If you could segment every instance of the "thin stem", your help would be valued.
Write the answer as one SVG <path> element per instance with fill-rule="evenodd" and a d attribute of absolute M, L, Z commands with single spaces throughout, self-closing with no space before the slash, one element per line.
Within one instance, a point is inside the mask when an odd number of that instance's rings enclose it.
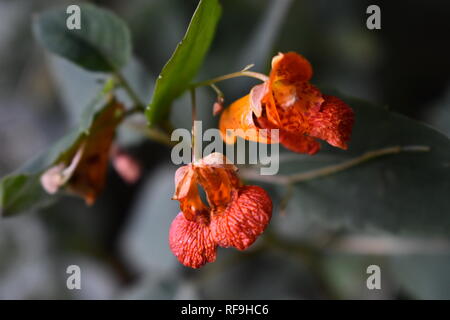
<path fill-rule="evenodd" d="M 127 93 L 133 102 L 135 106 L 136 112 L 140 111 L 143 112 L 145 111 L 145 104 L 140 101 L 140 99 L 136 93 L 132 88 L 128 82 L 119 70 L 115 70 L 115 75 L 118 81 L 122 87 Z"/>
<path fill-rule="evenodd" d="M 149 128 L 146 124 L 142 123 L 130 122 L 126 122 L 126 125 L 138 131 L 153 141 L 155 141 L 170 147 L 172 147 L 177 144 L 176 143 L 175 141 L 172 141 L 170 135 L 169 135 L 165 132 L 157 128 Z"/>
<path fill-rule="evenodd" d="M 403 152 L 427 152 L 431 149 L 427 146 L 394 146 L 372 151 L 369 151 L 358 157 L 349 160 L 342 163 L 303 173 L 295 174 L 290 176 L 289 179 L 290 183 L 295 183 L 310 180 L 321 177 L 330 175 L 345 170 L 363 163 L 373 159 L 387 155 L 393 154 L 397 154 Z"/>
<path fill-rule="evenodd" d="M 426 146 L 413 146 L 395 146 L 366 152 L 360 156 L 338 164 L 328 166 L 318 169 L 294 174 L 286 176 L 262 176 L 253 171 L 243 170 L 241 172 L 241 176 L 248 179 L 258 181 L 276 184 L 290 184 L 307 181 L 331 175 L 348 169 L 373 159 L 384 156 L 404 152 L 426 152 L 430 151 L 430 147 Z"/>
<path fill-rule="evenodd" d="M 195 83 L 191 85 L 191 88 L 195 88 L 203 86 L 209 86 L 218 82 L 238 77 L 250 77 L 258 79 L 264 82 L 268 80 L 269 79 L 266 75 L 259 73 L 251 71 L 243 70 L 245 71 L 240 71 L 224 75 L 207 80 L 201 82 Z"/>
<path fill-rule="evenodd" d="M 222 99 L 221 98 L 223 99 L 224 95 L 223 93 L 215 84 L 211 84 L 210 87 L 216 92 L 218 99 Z"/>
<path fill-rule="evenodd" d="M 116 82 L 126 91 L 130 98 L 133 102 L 134 106 L 124 112 L 124 116 L 122 120 L 124 120 L 128 117 L 137 113 L 143 113 L 146 108 L 145 104 L 141 102 L 141 100 L 120 71 L 121 70 L 115 70 L 114 75 Z M 175 142 L 171 140 L 170 133 L 164 131 L 157 128 L 149 128 L 148 126 L 135 123 L 128 123 L 130 126 L 139 131 L 152 140 L 171 147 L 175 145 Z M 168 127 L 167 123 L 165 127 Z"/>
<path fill-rule="evenodd" d="M 197 116 L 196 99 L 196 95 L 195 88 L 190 89 L 191 96 L 192 116 L 192 162 L 194 162 L 199 159 L 201 158 L 200 152 L 199 151 L 199 147 L 197 139 L 197 127 L 196 122 Z"/>

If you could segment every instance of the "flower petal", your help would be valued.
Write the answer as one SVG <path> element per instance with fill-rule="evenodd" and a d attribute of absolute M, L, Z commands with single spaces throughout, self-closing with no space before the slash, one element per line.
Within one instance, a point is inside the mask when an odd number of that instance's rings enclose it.
<path fill-rule="evenodd" d="M 297 53 L 293 52 L 289 52 L 287 53 L 280 53 L 272 59 L 272 69 L 270 75 L 270 81 L 272 82 L 282 80 L 287 80 L 291 82 L 296 82 L 309 81 L 312 77 L 313 72 L 312 67 L 308 60 L 302 56 Z"/>
<path fill-rule="evenodd" d="M 236 137 L 240 137 L 247 140 L 264 143 L 268 143 L 268 139 L 263 132 L 261 132 L 254 122 L 254 115 L 253 113 L 249 95 L 247 95 L 242 98 L 234 102 L 231 106 L 224 110 L 221 116 L 219 126 L 222 138 L 226 144 L 234 144 L 236 141 Z"/>
<path fill-rule="evenodd" d="M 175 192 L 172 198 L 174 200 L 178 200 L 180 203 L 180 208 L 184 215 L 186 219 L 191 221 L 195 220 L 195 216 L 204 216 L 209 214 L 209 209 L 203 202 L 200 197 L 199 192 L 197 185 L 197 176 L 195 171 L 192 165 L 187 165 L 179 168 L 175 174 Z"/>
<path fill-rule="evenodd" d="M 280 130 L 280 143 L 286 148 L 292 151 L 299 153 L 303 153 L 307 154 L 312 155 L 316 154 L 320 149 L 320 143 L 315 139 L 309 136 L 302 133 L 294 133 L 284 130 Z"/>
<path fill-rule="evenodd" d="M 217 246 L 212 237 L 211 231 L 207 224 L 200 219 L 193 221 L 188 221 L 181 211 L 172 222 L 169 233 L 169 245 L 172 252 L 183 265 L 193 268 L 198 268 L 209 262 L 214 262 L 216 258 L 216 248 Z"/>
<path fill-rule="evenodd" d="M 272 202 L 267 192 L 257 186 L 245 186 L 238 191 L 233 193 L 233 197 L 229 206 L 223 211 L 213 212 L 210 227 L 214 239 L 221 247 L 234 247 L 240 250 L 248 248 L 265 229 L 270 221 L 272 213 Z"/>
<path fill-rule="evenodd" d="M 176 170 L 175 175 L 174 181 L 175 183 L 175 193 L 172 199 L 174 200 L 178 200 L 187 197 L 192 184 L 194 183 L 193 179 L 194 179 L 195 172 L 191 166 L 190 165 L 186 165 L 181 167 Z"/>
<path fill-rule="evenodd" d="M 310 112 L 319 111 L 324 99 L 319 90 L 308 82 L 288 83 L 285 81 L 277 81 L 272 84 L 270 94 L 266 95 L 263 101 L 266 108 L 267 118 L 279 127 L 291 131 L 303 131 L 307 124 L 305 119 Z"/>
<path fill-rule="evenodd" d="M 230 170 L 234 172 L 238 170 L 239 169 L 235 166 L 233 164 L 226 156 L 219 152 L 214 152 L 194 162 L 195 167 L 207 167 L 222 168 Z"/>
<path fill-rule="evenodd" d="M 256 117 L 260 117 L 262 113 L 262 100 L 267 93 L 268 93 L 269 87 L 267 82 L 254 86 L 251 90 L 250 93 L 250 105 L 251 109 L 255 115 Z"/>
<path fill-rule="evenodd" d="M 84 147 L 83 143 L 72 159 L 70 163 L 67 167 L 64 163 L 60 163 L 48 169 L 41 175 L 40 180 L 42 187 L 50 194 L 54 194 L 71 178 L 81 159 L 83 153 Z"/>
<path fill-rule="evenodd" d="M 354 121 L 354 112 L 346 103 L 334 96 L 324 96 L 325 100 L 318 112 L 312 112 L 308 118 L 308 123 L 310 128 L 309 133 L 312 136 L 325 140 L 332 145 L 343 149 L 347 149 L 347 145 L 346 143 L 350 138 Z"/>
<path fill-rule="evenodd" d="M 45 191 L 50 194 L 55 194 L 64 183 L 64 179 L 62 174 L 65 168 L 64 163 L 60 163 L 60 164 L 53 166 L 48 169 L 42 174 L 40 178 L 40 182 Z"/>
<path fill-rule="evenodd" d="M 292 151 L 299 153 L 304 153 L 312 155 L 318 152 L 320 148 L 320 143 L 313 138 L 305 134 L 302 129 L 298 131 L 288 131 L 283 129 L 279 129 L 279 141 L 283 146 Z M 277 129 L 266 117 L 262 117 L 258 119 L 258 125 L 262 128 L 269 129 L 267 130 Z"/>
<path fill-rule="evenodd" d="M 284 54 L 280 53 L 272 59 L 272 68 L 269 79 L 267 92 L 262 101 L 266 108 L 266 112 L 268 120 L 279 127 L 291 131 L 302 131 L 305 124 L 304 117 L 311 110 L 318 110 L 324 100 L 319 90 L 308 82 L 312 76 L 312 68 L 309 62 L 302 56 L 294 52 L 289 52 Z"/>
<path fill-rule="evenodd" d="M 196 167 L 196 170 L 198 178 L 198 182 L 203 188 L 207 196 L 207 199 L 211 209 L 221 208 L 225 208 L 231 200 L 232 191 L 238 188 L 240 185 L 239 179 L 233 170 L 221 168 L 207 167 Z"/>

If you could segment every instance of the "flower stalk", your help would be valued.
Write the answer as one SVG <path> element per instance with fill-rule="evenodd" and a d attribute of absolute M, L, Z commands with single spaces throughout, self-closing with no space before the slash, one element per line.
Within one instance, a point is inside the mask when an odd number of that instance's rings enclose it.
<path fill-rule="evenodd" d="M 407 146 L 395 146 L 369 151 L 355 158 L 336 164 L 317 169 L 290 175 L 262 176 L 252 170 L 246 169 L 240 170 L 240 175 L 245 179 L 275 184 L 288 185 L 312 180 L 335 174 L 346 170 L 371 160 L 388 155 L 398 154 L 404 152 L 430 152 L 430 146 L 414 145 L 409 145 Z"/>
<path fill-rule="evenodd" d="M 240 71 L 224 75 L 207 80 L 201 82 L 195 83 L 191 85 L 191 88 L 197 88 L 203 86 L 210 86 L 213 84 L 226 80 L 239 77 L 249 77 L 257 79 L 262 81 L 263 82 L 267 81 L 269 79 L 267 75 L 261 73 L 250 71 L 244 69 Z"/>
<path fill-rule="evenodd" d="M 201 145 L 199 145 L 198 136 L 200 133 L 197 126 L 197 116 L 196 97 L 196 93 L 195 88 L 194 88 L 190 90 L 191 97 L 192 117 L 192 162 L 194 162 L 199 159 L 201 158 Z"/>

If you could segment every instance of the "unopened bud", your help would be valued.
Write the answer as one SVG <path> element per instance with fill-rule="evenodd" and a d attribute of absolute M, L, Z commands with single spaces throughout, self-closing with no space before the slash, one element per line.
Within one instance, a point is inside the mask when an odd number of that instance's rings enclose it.
<path fill-rule="evenodd" d="M 218 96 L 216 101 L 213 106 L 213 114 L 214 116 L 220 113 L 224 108 L 224 98 L 220 96 Z"/>
<path fill-rule="evenodd" d="M 140 164 L 136 160 L 136 159 L 127 153 L 120 151 L 121 152 L 116 152 L 113 156 L 112 162 L 114 167 L 117 172 L 126 183 L 132 184 L 136 182 L 140 178 L 141 174 L 141 168 Z"/>

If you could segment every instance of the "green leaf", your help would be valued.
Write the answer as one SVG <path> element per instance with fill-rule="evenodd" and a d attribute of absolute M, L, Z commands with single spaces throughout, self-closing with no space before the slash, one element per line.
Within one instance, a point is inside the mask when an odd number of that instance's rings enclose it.
<path fill-rule="evenodd" d="M 420 145 L 431 147 L 430 152 L 405 152 L 381 157 L 332 175 L 309 181 L 297 183 L 294 188 L 294 195 L 291 200 L 288 216 L 301 215 L 326 227 L 345 227 L 352 230 L 379 231 L 400 234 L 450 234 L 450 140 L 444 135 L 430 127 L 406 117 L 355 99 L 344 99 L 356 112 L 356 121 L 349 150 L 345 151 L 323 145 L 323 150 L 314 156 L 283 162 L 280 166 L 280 174 L 290 174 L 305 171 L 339 163 L 352 158 L 357 157 L 368 151 L 394 146 Z M 293 236 L 298 230 L 290 217 L 285 217 L 283 230 Z"/>
<path fill-rule="evenodd" d="M 43 190 L 40 183 L 40 177 L 43 172 L 56 163 L 69 159 L 75 152 L 82 138 L 88 136 L 91 128 L 96 117 L 110 106 L 110 96 L 107 94 L 111 88 L 108 83 L 102 93 L 98 95 L 94 101 L 87 107 L 83 115 L 79 126 L 63 137 L 53 145 L 50 149 L 33 159 L 15 172 L 4 177 L 0 181 L 0 212 L 2 216 L 8 216 L 20 213 L 33 207 L 41 207 L 54 199 Z"/>
<path fill-rule="evenodd" d="M 33 31 L 40 44 L 53 53 L 63 57 L 84 68 L 94 71 L 113 71 L 124 66 L 131 54 L 131 46 L 130 33 L 125 23 L 115 15 L 109 11 L 94 6 L 90 4 L 80 4 L 81 14 L 81 28 L 70 30 L 67 28 L 66 21 L 70 15 L 66 13 L 66 7 L 57 8 L 51 9 L 40 14 L 33 20 Z"/>
<path fill-rule="evenodd" d="M 215 34 L 215 30 L 221 14 L 221 8 L 218 0 L 201 0 L 193 16 L 183 40 L 179 43 L 172 56 L 166 64 L 158 78 L 151 101 L 146 111 L 146 115 L 150 126 L 167 119 L 172 101 L 178 97 L 187 89 L 201 66 Z"/>

